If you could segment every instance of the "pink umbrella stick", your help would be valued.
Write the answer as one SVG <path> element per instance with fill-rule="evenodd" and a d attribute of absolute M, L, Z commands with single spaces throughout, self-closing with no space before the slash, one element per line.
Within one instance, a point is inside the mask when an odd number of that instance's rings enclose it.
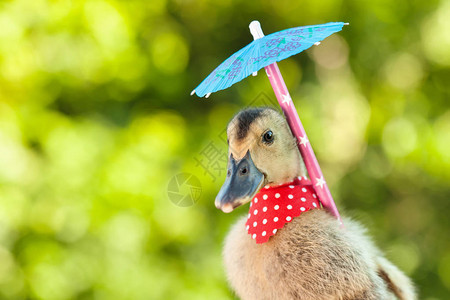
<path fill-rule="evenodd" d="M 293 134 L 297 139 L 298 143 L 297 144 L 316 192 L 323 206 L 327 209 L 337 218 L 342 226 L 342 221 L 328 187 L 325 181 L 321 170 L 313 150 L 310 144 L 305 131 L 296 110 L 279 69 L 276 63 L 274 63 L 265 67 L 267 75 L 275 93 L 277 99 L 287 120 Z M 250 30 L 255 40 L 264 36 L 258 21 L 253 21 L 250 25 Z"/>

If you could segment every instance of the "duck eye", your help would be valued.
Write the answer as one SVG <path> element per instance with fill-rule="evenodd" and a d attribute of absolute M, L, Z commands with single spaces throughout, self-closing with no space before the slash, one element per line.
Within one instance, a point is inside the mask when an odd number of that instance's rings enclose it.
<path fill-rule="evenodd" d="M 266 143 L 272 143 L 273 141 L 274 136 L 272 131 L 270 130 L 269 130 L 265 132 L 263 136 L 263 141 Z"/>

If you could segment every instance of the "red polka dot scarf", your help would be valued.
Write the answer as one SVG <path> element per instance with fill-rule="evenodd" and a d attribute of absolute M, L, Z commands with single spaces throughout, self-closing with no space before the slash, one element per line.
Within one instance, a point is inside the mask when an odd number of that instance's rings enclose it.
<path fill-rule="evenodd" d="M 267 186 L 261 189 L 254 197 L 251 202 L 246 227 L 247 231 L 256 242 L 258 244 L 264 243 L 268 241 L 270 237 L 276 234 L 277 230 L 282 228 L 286 223 L 291 222 L 294 217 L 300 216 L 303 212 L 320 207 L 319 201 L 311 183 L 307 178 L 298 178 L 292 182 L 278 186 L 272 187 Z"/>

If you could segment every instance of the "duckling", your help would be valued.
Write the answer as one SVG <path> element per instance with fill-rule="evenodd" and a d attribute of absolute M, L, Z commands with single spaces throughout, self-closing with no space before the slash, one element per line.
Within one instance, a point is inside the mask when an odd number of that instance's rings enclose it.
<path fill-rule="evenodd" d="M 311 186 L 304 184 L 306 171 L 295 140 L 284 117 L 272 108 L 251 108 L 239 112 L 228 124 L 227 129 L 229 156 L 227 177 L 215 200 L 216 207 L 227 214 L 237 207 L 250 202 L 250 214 L 238 220 L 227 235 L 223 251 L 225 269 L 230 286 L 241 299 L 315 299 L 396 299 L 412 300 L 417 298 L 412 282 L 399 269 L 386 259 L 366 234 L 366 230 L 358 223 L 348 218 L 343 219 L 344 229 L 334 217 L 320 206 Z M 300 188 L 299 193 L 309 187 L 311 206 L 293 217 L 289 216 L 269 234 L 264 231 L 258 236 L 250 230 L 264 225 L 250 222 L 257 209 L 251 209 L 262 203 L 283 203 L 277 192 L 271 200 L 261 195 L 266 191 L 293 188 Z M 289 194 L 289 198 L 303 205 L 298 196 Z M 259 206 L 259 214 L 267 213 L 267 206 Z M 293 206 L 289 204 L 285 210 L 290 212 Z M 271 222 L 280 221 L 277 216 Z M 276 204 L 272 210 L 278 210 Z M 265 218 L 262 223 L 268 223 Z"/>

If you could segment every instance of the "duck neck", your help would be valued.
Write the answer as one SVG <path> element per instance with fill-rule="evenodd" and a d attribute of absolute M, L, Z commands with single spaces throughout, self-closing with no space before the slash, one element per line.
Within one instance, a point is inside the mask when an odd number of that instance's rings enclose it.
<path fill-rule="evenodd" d="M 299 217 L 301 214 L 313 209 L 319 208 L 320 204 L 311 182 L 304 177 L 302 178 L 297 178 L 291 182 L 276 186 L 266 186 L 259 191 L 251 201 L 248 218 L 246 224 L 246 228 L 252 239 L 255 239 L 257 244 L 267 242 L 271 236 L 272 236 L 287 223 L 291 222 L 295 217 Z"/>

